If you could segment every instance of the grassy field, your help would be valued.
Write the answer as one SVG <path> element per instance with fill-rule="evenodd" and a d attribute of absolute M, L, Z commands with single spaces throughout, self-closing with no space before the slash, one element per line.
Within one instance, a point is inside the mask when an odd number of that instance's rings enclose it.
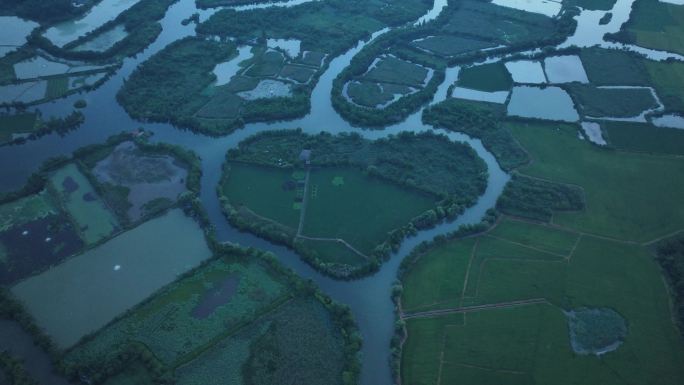
<path fill-rule="evenodd" d="M 58 193 L 67 211 L 76 223 L 85 242 L 91 244 L 96 242 L 110 235 L 118 226 L 116 218 L 106 207 L 84 175 L 80 172 L 75 164 L 72 163 L 58 170 L 50 176 L 51 184 Z"/>
<path fill-rule="evenodd" d="M 684 95 L 681 91 L 684 86 L 684 63 L 680 62 L 659 62 L 644 60 L 647 71 L 650 76 L 651 82 L 662 102 L 665 106 L 666 110 L 680 112 L 684 113 Z"/>
<path fill-rule="evenodd" d="M 297 188 L 288 189 L 285 185 L 289 182 L 294 182 L 292 170 L 258 166 L 241 163 L 231 162 L 229 175 L 222 185 L 222 191 L 234 207 L 245 206 L 255 213 L 289 227 L 297 229 L 300 218 L 300 209 L 296 206 Z"/>
<path fill-rule="evenodd" d="M 281 69 L 280 76 L 294 80 L 301 83 L 307 83 L 312 77 L 316 71 L 310 68 L 294 65 L 286 65 Z"/>
<path fill-rule="evenodd" d="M 428 73 L 427 69 L 416 64 L 392 57 L 382 57 L 377 63 L 363 78 L 369 81 L 374 81 L 380 83 L 390 83 L 408 86 L 421 87 L 423 86 Z"/>
<path fill-rule="evenodd" d="M 424 50 L 430 51 L 438 55 L 447 57 L 481 49 L 493 47 L 495 45 L 490 42 L 480 40 L 447 35 L 440 35 L 438 36 L 431 36 L 421 40 L 412 42 L 413 45 Z"/>
<path fill-rule="evenodd" d="M 10 115 L 0 115 L 0 144 L 8 142 L 12 140 L 14 134 L 28 134 L 36 130 L 37 117 L 35 114 L 29 113 L 20 113 L 22 114 Z"/>
<path fill-rule="evenodd" d="M 433 207 L 436 202 L 429 196 L 390 184 L 375 178 L 366 176 L 357 169 L 331 168 L 312 171 L 303 234 L 310 237 L 341 238 L 366 255 L 370 254 L 376 246 L 384 241 L 387 236 L 387 232 L 407 224 L 414 217 Z"/>
<path fill-rule="evenodd" d="M 403 95 L 408 93 L 412 90 L 408 86 L 385 83 L 380 84 L 366 81 L 360 82 L 353 82 L 348 85 L 348 89 L 347 91 L 350 98 L 354 103 L 367 107 L 374 108 L 389 102 L 393 100 L 395 94 L 401 94 Z"/>
<path fill-rule="evenodd" d="M 45 97 L 48 99 L 53 99 L 60 98 L 68 92 L 69 84 L 69 77 L 65 76 L 64 77 L 52 78 L 48 80 L 46 93 Z"/>
<path fill-rule="evenodd" d="M 565 255 L 569 255 L 578 238 L 577 234 L 552 228 L 545 226 L 534 225 L 527 222 L 504 219 L 489 233 L 492 236 L 514 242 L 524 246 L 531 247 L 547 252 Z"/>
<path fill-rule="evenodd" d="M 636 45 L 648 48 L 684 54 L 684 7 L 655 0 L 640 0 L 635 3 L 628 23 L 623 28 L 634 36 Z"/>
<path fill-rule="evenodd" d="M 289 289 L 265 267 L 258 262 L 240 263 L 221 260 L 211 263 L 193 275 L 174 283 L 130 314 L 100 330 L 94 338 L 76 346 L 65 357 L 66 362 L 84 364 L 107 360 L 131 340 L 143 343 L 165 364 L 174 366 L 202 350 L 205 346 L 234 332 L 245 321 L 249 322 L 264 311 L 279 306 L 289 295 Z M 236 285 L 215 294 L 227 279 L 237 281 Z"/>
<path fill-rule="evenodd" d="M 474 254 L 476 241 L 472 239 L 467 239 L 461 242 L 449 243 L 435 248 L 420 258 L 412 268 L 410 274 L 403 280 L 404 292 L 402 299 L 402 306 L 404 311 L 409 312 L 427 309 L 446 308 L 460 306 L 466 275 L 472 255 Z"/>
<path fill-rule="evenodd" d="M 588 78 L 593 85 L 600 86 L 622 86 L 627 85 L 642 86 L 646 86 L 650 85 L 650 78 L 647 72 L 645 71 L 644 60 L 635 55 L 619 50 L 591 48 L 581 50 L 580 57 L 583 65 L 587 74 Z"/>
<path fill-rule="evenodd" d="M 684 130 L 672 128 L 658 127 L 649 124 L 626 122 L 604 122 L 601 127 L 606 134 L 609 144 L 613 147 L 624 150 L 660 154 L 684 155 Z"/>
<path fill-rule="evenodd" d="M 415 302 L 431 304 L 421 310 L 444 308 L 440 304 L 458 299 L 460 278 L 466 271 L 468 283 L 477 282 L 476 298 L 470 298 L 464 305 L 493 304 L 514 300 L 544 298 L 549 302 L 501 308 L 489 308 L 461 313 L 406 320 L 408 338 L 403 349 L 401 373 L 403 382 L 413 384 L 457 383 L 470 384 L 522 384 L 539 383 L 570 384 L 585 383 L 624 384 L 624 378 L 633 378 L 635 383 L 664 384 L 680 383 L 684 378 L 684 370 L 678 363 L 684 356 L 683 342 L 672 322 L 667 293 L 657 266 L 645 248 L 586 236 L 578 239 L 579 234 L 518 221 L 505 220 L 486 236 L 452 241 L 426 252 L 403 278 L 402 304 Z M 563 310 L 609 307 L 627 320 L 628 331 L 622 345 L 601 357 L 575 354 L 570 343 L 567 318 Z M 539 252 L 538 248 L 548 248 L 567 254 L 568 259 Z M 472 251 L 476 256 L 468 269 L 462 262 Z M 439 279 L 447 269 L 453 280 Z M 426 282 L 425 273 L 439 277 Z M 488 260 L 479 269 L 477 260 Z"/>
<path fill-rule="evenodd" d="M 490 41 L 499 44 L 506 44 L 537 41 L 541 37 L 553 34 L 556 28 L 553 20 L 542 15 L 495 5 L 491 3 L 474 1 L 463 1 L 453 10 L 453 14 L 442 28 L 440 32 L 452 35 L 473 37 L 485 41 Z"/>
<path fill-rule="evenodd" d="M 646 110 L 656 108 L 658 104 L 649 89 L 643 88 L 600 88 L 588 85 L 583 85 L 576 84 L 568 86 L 571 95 L 576 102 L 582 114 L 586 116 L 601 117 L 633 117 L 639 115 Z"/>
<path fill-rule="evenodd" d="M 275 51 L 270 51 L 264 53 L 256 59 L 253 65 L 246 71 L 246 75 L 254 77 L 270 77 L 278 75 L 283 67 L 284 63 L 284 58 L 282 53 Z"/>
<path fill-rule="evenodd" d="M 586 201 L 586 210 L 576 213 L 556 213 L 553 218 L 554 223 L 606 236 L 639 241 L 647 241 L 684 228 L 684 210 L 680 198 L 684 192 L 684 179 L 675 176 L 684 174 L 684 162 L 679 158 L 618 152 L 598 148 L 577 139 L 577 127 L 569 125 L 525 124 L 508 124 L 514 135 L 526 149 L 533 160 L 531 164 L 520 169 L 523 173 L 563 183 L 578 185 L 584 189 Z M 634 175 L 639 175 L 639 181 L 634 179 Z M 561 147 L 565 151 L 557 151 Z"/>
<path fill-rule="evenodd" d="M 501 61 L 496 63 L 486 64 L 463 68 L 459 74 L 457 86 L 489 92 L 510 90 L 513 84 L 512 77 Z"/>

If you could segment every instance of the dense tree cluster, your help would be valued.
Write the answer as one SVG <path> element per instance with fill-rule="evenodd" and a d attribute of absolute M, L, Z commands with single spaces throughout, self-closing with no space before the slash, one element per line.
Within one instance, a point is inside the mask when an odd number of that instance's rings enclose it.
<path fill-rule="evenodd" d="M 515 174 L 504 190 L 497 203 L 497 209 L 506 214 L 543 221 L 550 221 L 554 211 L 574 211 L 581 210 L 584 206 L 584 199 L 583 192 L 579 187 L 551 182 L 521 175 Z"/>
<path fill-rule="evenodd" d="M 528 162 L 528 156 L 524 149 L 520 146 L 507 129 L 502 126 L 503 111 L 494 106 L 482 103 L 472 103 L 450 98 L 443 102 L 425 109 L 422 116 L 423 123 L 457 132 L 462 132 L 472 137 L 480 139 L 484 147 L 494 155 L 502 169 L 511 170 Z"/>
<path fill-rule="evenodd" d="M 679 328 L 681 334 L 684 335 L 684 237 L 679 237 L 665 241 L 657 247 L 657 260 L 662 268 L 671 286 L 671 293 L 674 298 L 674 314 L 677 320 Z"/>

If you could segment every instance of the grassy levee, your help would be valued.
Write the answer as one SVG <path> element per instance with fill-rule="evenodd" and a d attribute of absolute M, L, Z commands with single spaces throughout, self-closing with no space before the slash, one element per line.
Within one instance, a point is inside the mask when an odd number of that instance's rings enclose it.
<path fill-rule="evenodd" d="M 512 123 L 507 125 L 532 158 L 532 163 L 519 169 L 525 174 L 553 181 L 579 186 L 585 191 L 586 207 L 585 211 L 556 213 L 553 217 L 553 223 L 596 234 L 627 240 L 644 242 L 684 228 L 684 208 L 680 204 L 684 188 L 684 179 L 675 176 L 684 174 L 684 161 L 675 157 L 619 152 L 599 148 L 576 139 L 577 127 L 570 125 L 552 125 L 541 123 Z"/>

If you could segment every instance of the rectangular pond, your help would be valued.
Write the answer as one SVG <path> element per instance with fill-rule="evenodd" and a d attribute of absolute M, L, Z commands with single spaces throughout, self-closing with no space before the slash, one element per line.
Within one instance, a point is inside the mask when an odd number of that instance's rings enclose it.
<path fill-rule="evenodd" d="M 461 99 L 488 102 L 500 104 L 504 104 L 508 97 L 510 91 L 503 91 L 489 92 L 460 87 L 455 87 L 452 93 L 452 97 Z"/>
<path fill-rule="evenodd" d="M 50 28 L 45 32 L 44 36 L 56 46 L 61 47 L 94 30 L 106 23 L 115 19 L 120 14 L 139 2 L 141 0 L 103 0 L 96 5 L 81 18 L 64 22 Z"/>
<path fill-rule="evenodd" d="M 186 217 L 181 210 L 177 209 L 124 233 L 109 241 L 67 261 L 41 274 L 20 282 L 11 289 L 15 296 L 23 303 L 38 325 L 53 339 L 57 346 L 64 349 L 73 345 L 82 337 L 99 329 L 116 317 L 137 304 L 159 289 L 210 257 L 211 252 L 206 243 L 203 231 L 193 219 Z"/>
<path fill-rule="evenodd" d="M 526 86 L 518 86 L 513 88 L 511 99 L 508 105 L 508 115 L 530 118 L 572 122 L 579 121 L 579 116 L 571 98 L 564 90 L 558 87 L 547 87 L 543 88 Z"/>

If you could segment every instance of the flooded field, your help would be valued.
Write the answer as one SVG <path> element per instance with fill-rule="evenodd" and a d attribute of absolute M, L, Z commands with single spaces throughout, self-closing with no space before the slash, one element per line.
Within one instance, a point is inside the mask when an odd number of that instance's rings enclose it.
<path fill-rule="evenodd" d="M 9 103 L 16 102 L 31 103 L 45 98 L 47 87 L 47 81 L 43 80 L 33 81 L 15 84 L 0 86 L 0 103 Z"/>
<path fill-rule="evenodd" d="M 160 288 L 174 280 L 179 275 L 193 268 L 212 255 L 204 239 L 203 233 L 195 221 L 187 217 L 179 210 L 173 210 L 161 217 L 154 219 L 120 235 L 113 239 L 39 275 L 26 280 L 13 287 L 12 291 L 34 317 L 37 324 L 51 336 L 60 348 L 67 348 L 76 343 L 82 336 L 95 331 Z"/>
<path fill-rule="evenodd" d="M 114 19 L 120 14 L 140 1 L 141 0 L 102 0 L 80 19 L 64 22 L 50 28 L 45 32 L 44 36 L 57 46 L 62 47 L 69 43 L 86 34 L 93 31 L 104 24 Z"/>
<path fill-rule="evenodd" d="M 512 77 L 514 82 L 524 84 L 539 84 L 547 82 L 541 63 L 537 61 L 532 61 L 522 60 L 520 61 L 506 62 L 505 65 Z"/>
<path fill-rule="evenodd" d="M 240 46 L 238 49 L 238 56 L 226 62 L 218 64 L 214 69 L 213 72 L 217 79 L 214 86 L 219 86 L 228 84 L 233 77 L 237 74 L 240 69 L 239 64 L 252 57 L 252 46 Z"/>
<path fill-rule="evenodd" d="M 587 75 L 579 56 L 573 55 L 569 55 L 567 56 L 557 56 L 547 57 L 544 61 L 544 69 L 549 82 L 554 84 L 576 82 L 585 83 L 589 82 Z"/>
<path fill-rule="evenodd" d="M 460 87 L 455 87 L 452 93 L 452 97 L 457 98 L 469 100 L 489 102 L 493 103 L 504 104 L 506 101 L 510 93 L 507 91 L 501 91 L 489 92 L 476 90 Z"/>
<path fill-rule="evenodd" d="M 294 39 L 267 39 L 267 47 L 272 48 L 277 48 L 285 51 L 287 55 L 291 58 L 296 58 L 300 55 L 301 49 L 301 41 Z"/>
<path fill-rule="evenodd" d="M 239 92 L 237 95 L 246 100 L 254 100 L 264 98 L 286 97 L 291 96 L 291 88 L 290 84 L 274 80 L 267 79 L 265 80 L 261 80 L 257 86 L 252 90 Z"/>
<path fill-rule="evenodd" d="M 128 36 L 128 34 L 125 29 L 124 25 L 118 25 L 113 28 L 88 41 L 73 48 L 74 51 L 88 51 L 103 52 L 113 47 L 114 45 Z"/>
<path fill-rule="evenodd" d="M 0 16 L 0 25 L 3 26 L 3 32 L 0 36 L 0 59 L 8 53 L 23 45 L 27 42 L 27 38 L 33 29 L 39 26 L 34 22 L 25 20 L 21 18 L 12 16 Z"/>
<path fill-rule="evenodd" d="M 508 114 L 514 116 L 542 119 L 575 122 L 579 120 L 579 115 L 575 109 L 571 98 L 564 90 L 558 87 L 551 87 L 541 88 L 526 86 L 518 86 L 513 88 L 511 99 L 508 105 Z"/>
<path fill-rule="evenodd" d="M 173 203 L 186 189 L 185 181 L 187 176 L 187 170 L 182 166 L 177 164 L 172 156 L 155 156 L 142 154 L 133 142 L 124 142 L 117 146 L 109 156 L 97 164 L 92 171 L 101 183 L 107 183 L 125 187 L 129 190 L 128 199 L 131 205 L 127 212 L 129 219 L 136 221 L 144 215 L 146 205 L 155 200 L 162 200 Z"/>

